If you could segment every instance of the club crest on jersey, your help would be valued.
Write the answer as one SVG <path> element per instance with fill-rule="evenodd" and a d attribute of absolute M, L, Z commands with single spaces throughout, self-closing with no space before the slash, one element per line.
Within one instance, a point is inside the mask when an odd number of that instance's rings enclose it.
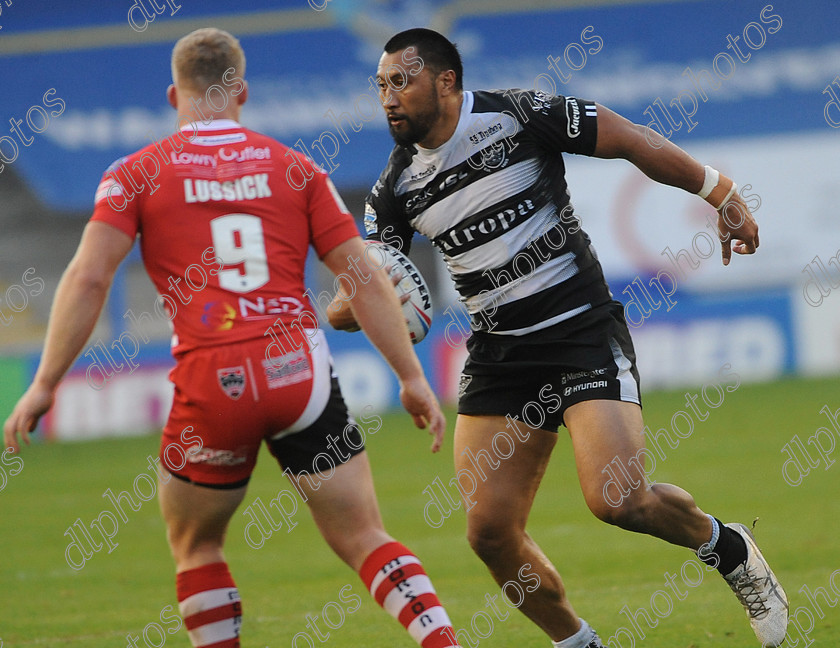
<path fill-rule="evenodd" d="M 481 167 L 488 169 L 497 169 L 505 167 L 508 163 L 507 153 L 504 141 L 498 141 L 482 149 L 479 153 L 481 160 Z"/>
<path fill-rule="evenodd" d="M 239 399 L 244 391 L 246 382 L 244 367 L 241 366 L 218 369 L 217 374 L 218 383 L 227 396 L 233 400 Z"/>

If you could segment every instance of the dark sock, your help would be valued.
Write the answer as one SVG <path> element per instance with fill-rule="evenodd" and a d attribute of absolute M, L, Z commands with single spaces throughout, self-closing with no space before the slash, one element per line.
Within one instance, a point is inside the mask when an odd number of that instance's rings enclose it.
<path fill-rule="evenodd" d="M 728 575 L 747 559 L 747 548 L 744 540 L 738 533 L 727 527 L 715 517 L 714 519 L 719 528 L 719 536 L 716 544 L 712 547 L 710 552 L 698 556 L 702 562 L 714 566 L 724 576 Z"/>

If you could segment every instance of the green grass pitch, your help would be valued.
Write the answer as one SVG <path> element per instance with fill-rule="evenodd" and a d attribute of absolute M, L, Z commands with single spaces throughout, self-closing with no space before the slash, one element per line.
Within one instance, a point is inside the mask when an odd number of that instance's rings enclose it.
<path fill-rule="evenodd" d="M 103 510 L 114 510 L 102 495 L 106 489 L 131 490 L 134 477 L 147 469 L 146 455 L 156 455 L 157 435 L 72 444 L 37 444 L 23 451 L 24 470 L 9 478 L 0 495 L 0 584 L 0 647 L 115 648 L 131 645 L 125 635 L 138 636 L 137 646 L 189 646 L 185 630 L 160 636 L 152 623 L 166 631 L 175 628 L 173 568 L 155 498 L 146 502 L 120 526 L 112 553 L 101 549 L 77 572 L 65 563 L 66 531 L 77 518 L 88 524 Z M 801 588 L 823 588 L 837 600 L 828 583 L 832 572 L 840 590 L 838 540 L 840 465 L 814 467 L 797 488 L 782 479 L 783 447 L 796 433 L 803 442 L 820 427 L 830 427 L 820 408 L 840 409 L 840 379 L 793 379 L 738 388 L 702 423 L 658 464 L 652 479 L 677 483 L 694 494 L 700 506 L 726 521 L 750 522 L 758 516 L 757 539 L 789 594 L 792 609 L 809 610 L 816 626 L 810 636 L 818 647 L 840 644 L 840 609 L 819 595 L 817 611 Z M 758 647 L 742 610 L 718 575 L 708 572 L 699 587 L 684 587 L 678 572 L 692 554 L 648 537 L 635 535 L 600 523 L 586 509 L 576 480 L 568 436 L 563 429 L 531 518 L 529 531 L 559 568 L 576 609 L 607 641 L 619 626 L 631 627 L 621 608 L 645 608 L 658 625 L 651 629 L 639 618 L 645 638 L 635 637 L 636 646 L 677 648 Z M 239 509 L 228 534 L 227 557 L 242 596 L 244 613 L 243 648 L 283 647 L 382 648 L 414 645 L 400 626 L 369 599 L 356 575 L 331 554 L 302 507 L 295 530 L 276 530 L 260 550 L 244 542 L 245 518 Z M 474 642 L 470 648 L 536 648 L 551 645 L 540 631 L 514 609 L 504 621 L 492 615 L 492 631 L 478 611 L 489 612 L 484 597 L 500 591 L 464 540 L 464 512 L 459 509 L 436 530 L 423 521 L 424 489 L 438 475 L 446 484 L 452 476 L 451 435 L 455 415 L 449 412 L 447 446 L 439 456 L 428 452 L 429 436 L 412 428 L 408 416 L 398 413 L 384 417 L 385 426 L 367 441 L 387 530 L 420 555 L 456 627 L 467 629 Z M 243 507 L 259 496 L 265 503 L 288 485 L 264 450 Z M 647 394 L 644 419 L 652 428 L 669 425 L 673 412 L 685 408 L 683 391 Z M 345 612 L 342 625 L 320 639 L 307 627 L 306 614 L 320 615 L 331 601 Z M 650 610 L 656 590 L 668 591 L 664 573 L 676 574 L 683 601 L 671 593 L 672 609 L 667 615 L 666 598 L 655 598 L 661 618 Z M 340 614 L 334 605 L 326 609 L 335 625 Z M 799 611 L 800 623 L 808 625 L 807 612 Z"/>

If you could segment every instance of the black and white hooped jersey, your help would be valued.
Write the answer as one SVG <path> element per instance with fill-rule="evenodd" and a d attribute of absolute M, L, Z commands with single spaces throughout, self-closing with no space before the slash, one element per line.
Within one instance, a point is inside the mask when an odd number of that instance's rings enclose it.
<path fill-rule="evenodd" d="M 460 118 L 453 136 L 437 149 L 395 146 L 383 172 L 367 198 L 364 221 L 368 239 L 381 241 L 408 252 L 414 230 L 426 236 L 441 251 L 463 302 L 471 316 L 473 329 L 500 334 L 523 335 L 563 321 L 612 299 L 590 241 L 575 217 L 566 183 L 562 152 L 591 155 L 596 147 L 597 113 L 595 102 L 531 91 L 464 91 Z"/>

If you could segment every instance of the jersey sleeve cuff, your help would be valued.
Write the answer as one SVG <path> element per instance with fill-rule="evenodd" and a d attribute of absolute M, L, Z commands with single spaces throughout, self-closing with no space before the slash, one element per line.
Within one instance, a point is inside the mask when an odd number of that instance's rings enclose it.
<path fill-rule="evenodd" d="M 348 218 L 337 223 L 335 226 L 314 236 L 312 243 L 320 259 L 323 259 L 328 253 L 341 244 L 355 237 L 359 237 L 360 234 L 352 218 Z"/>
<path fill-rule="evenodd" d="M 114 227 L 125 233 L 132 239 L 136 237 L 138 229 L 136 224 L 128 221 L 122 216 L 104 210 L 96 209 L 90 219 L 91 222 L 95 221 L 105 223 Z"/>

